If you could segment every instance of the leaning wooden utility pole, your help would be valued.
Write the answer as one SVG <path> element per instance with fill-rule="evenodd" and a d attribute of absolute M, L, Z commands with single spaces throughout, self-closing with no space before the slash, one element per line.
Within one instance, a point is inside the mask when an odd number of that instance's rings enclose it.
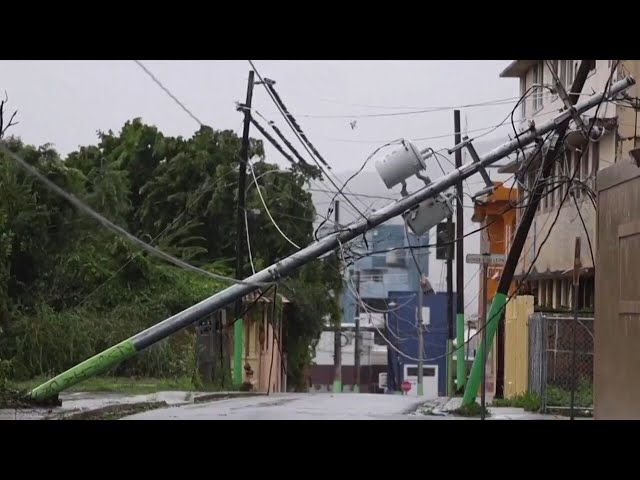
<path fill-rule="evenodd" d="M 496 332 L 503 317 L 509 289 L 539 203 L 544 191 L 544 182 L 550 175 L 554 165 L 554 161 L 562 147 L 563 140 L 571 120 L 577 113 L 575 107 L 592 66 L 590 60 L 582 60 L 570 90 L 571 94 L 570 101 L 573 109 L 565 112 L 565 118 L 558 122 L 557 135 L 557 140 L 552 148 L 550 148 L 544 158 L 539 179 L 527 205 L 510 248 L 494 298 L 484 326 L 486 339 L 486 350 L 490 349 Z M 484 346 L 484 339 L 476 354 L 463 398 L 463 405 L 469 405 L 475 402 L 482 375 L 483 359 L 487 357 Z M 608 92 L 603 92 L 603 101 Z"/>
<path fill-rule="evenodd" d="M 632 86 L 635 82 L 631 76 L 613 84 L 609 92 L 592 95 L 576 106 L 574 111 L 562 113 L 557 117 L 541 124 L 538 128 L 524 133 L 517 139 L 512 140 L 490 151 L 482 157 L 476 156 L 473 161 L 444 175 L 420 189 L 389 204 L 371 213 L 365 218 L 355 221 L 339 231 L 332 233 L 243 280 L 231 280 L 234 284 L 190 307 L 132 336 L 80 363 L 33 389 L 29 394 L 32 399 L 45 399 L 56 395 L 60 392 L 86 379 L 101 373 L 203 318 L 216 312 L 266 284 L 275 283 L 298 268 L 320 257 L 361 236 L 369 230 L 409 211 L 427 200 L 434 199 L 461 180 L 480 172 L 486 173 L 485 168 L 533 142 L 542 135 L 554 131 L 573 114 L 581 114 L 595 107 L 608 95 L 616 95 Z M 0 142 L 0 149 L 36 178 L 40 173 Z M 53 189 L 64 198 L 67 192 Z"/>
<path fill-rule="evenodd" d="M 245 245 L 244 244 L 244 229 L 246 190 L 246 169 L 249 157 L 249 146 L 250 140 L 249 136 L 251 121 L 251 111 L 254 81 L 254 72 L 252 69 L 249 74 L 245 104 L 240 107 L 244 108 L 244 121 L 242 142 L 240 154 L 238 185 L 237 211 L 236 226 L 236 278 L 244 278 Z M 234 311 L 235 320 L 234 327 L 233 380 L 233 384 L 240 385 L 242 382 L 243 319 L 239 318 L 242 312 L 242 297 L 236 299 Z"/>

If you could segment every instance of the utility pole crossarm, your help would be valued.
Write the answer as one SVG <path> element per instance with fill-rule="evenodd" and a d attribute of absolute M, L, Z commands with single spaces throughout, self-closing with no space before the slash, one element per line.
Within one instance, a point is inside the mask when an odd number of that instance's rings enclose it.
<path fill-rule="evenodd" d="M 469 177 L 483 168 L 496 162 L 532 142 L 539 136 L 556 129 L 556 119 L 543 123 L 537 130 L 525 133 L 519 139 L 515 139 L 491 151 L 482 158 L 480 162 L 472 162 L 452 171 L 425 187 L 374 212 L 367 218 L 354 222 L 340 232 L 333 233 L 247 278 L 246 283 L 233 285 L 173 316 L 125 340 L 116 346 L 104 351 L 44 383 L 30 392 L 31 397 L 35 399 L 47 398 L 104 370 L 135 354 L 190 325 L 207 315 L 214 313 L 228 304 L 232 303 L 258 288 L 257 284 L 268 282 L 277 282 L 284 276 L 303 265 L 323 255 L 360 236 L 369 230 L 389 220 L 402 214 L 421 202 L 434 197 L 451 187 L 458 181 Z M 605 92 L 593 96 L 576 106 L 577 112 L 583 112 L 595 107 L 605 96 Z M 611 87 L 610 93 L 616 95 L 636 83 L 629 77 L 618 82 Z"/>

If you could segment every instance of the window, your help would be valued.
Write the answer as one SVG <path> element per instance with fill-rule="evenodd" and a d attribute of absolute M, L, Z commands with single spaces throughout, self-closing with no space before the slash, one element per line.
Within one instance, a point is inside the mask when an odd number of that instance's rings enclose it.
<path fill-rule="evenodd" d="M 544 82 L 544 65 L 543 61 L 539 61 L 533 68 L 533 85 L 540 85 L 533 88 L 533 110 L 536 111 L 543 107 L 543 102 L 543 88 L 542 86 Z"/>
<path fill-rule="evenodd" d="M 571 186 L 568 182 L 572 176 L 574 171 L 574 166 L 575 154 L 576 152 L 569 150 L 567 150 L 566 155 L 566 159 L 565 178 L 566 182 L 563 191 L 563 197 L 566 195 Z"/>
<path fill-rule="evenodd" d="M 548 179 L 546 182 L 545 180 L 545 185 L 543 191 L 543 209 L 545 210 L 549 208 L 550 206 L 549 197 L 550 199 L 549 193 L 550 187 L 549 189 L 549 184 Z"/>
<path fill-rule="evenodd" d="M 374 330 L 374 344 L 377 345 L 382 346 L 386 346 L 387 344 L 385 340 L 380 332 L 376 330 L 375 332 Z"/>
<path fill-rule="evenodd" d="M 427 366 L 423 367 L 423 377 L 435 377 L 435 368 L 433 367 L 425 367 Z M 411 376 L 416 377 L 418 376 L 418 367 L 408 367 L 407 370 L 407 376 Z"/>
<path fill-rule="evenodd" d="M 564 179 L 562 178 L 563 174 L 563 164 L 561 159 L 559 162 L 557 162 L 554 168 L 555 170 L 554 174 L 555 178 L 554 186 L 555 190 L 553 194 L 557 204 L 560 205 L 561 201 L 562 202 L 564 183 L 563 184 Z"/>
<path fill-rule="evenodd" d="M 377 269 L 367 269 L 362 271 L 361 280 L 365 281 L 369 281 L 379 283 L 383 281 L 383 277 L 384 271 Z"/>
<path fill-rule="evenodd" d="M 522 80 L 520 84 L 520 97 L 524 97 L 526 90 L 526 76 L 522 78 Z M 523 100 L 520 107 L 521 109 L 521 117 L 522 119 L 526 118 L 526 102 L 527 101 Z"/>
<path fill-rule="evenodd" d="M 591 154 L 592 162 L 592 175 L 595 177 L 599 169 L 599 162 L 600 146 L 599 142 L 592 142 L 591 145 L 592 150 Z"/>
<path fill-rule="evenodd" d="M 578 290 L 578 309 L 592 309 L 594 306 L 594 276 L 593 277 L 580 279 Z"/>
<path fill-rule="evenodd" d="M 565 89 L 569 89 L 574 81 L 575 77 L 574 60 L 559 60 L 560 68 L 560 72 L 559 77 L 561 82 Z M 571 93 L 568 90 L 567 93 Z"/>

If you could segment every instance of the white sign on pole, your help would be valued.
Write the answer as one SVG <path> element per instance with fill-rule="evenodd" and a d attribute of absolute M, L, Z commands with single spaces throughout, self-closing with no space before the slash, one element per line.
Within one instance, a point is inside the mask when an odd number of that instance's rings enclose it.
<path fill-rule="evenodd" d="M 506 255 L 502 254 L 468 254 L 466 257 L 466 262 L 471 264 L 500 265 L 504 264 L 506 260 Z"/>

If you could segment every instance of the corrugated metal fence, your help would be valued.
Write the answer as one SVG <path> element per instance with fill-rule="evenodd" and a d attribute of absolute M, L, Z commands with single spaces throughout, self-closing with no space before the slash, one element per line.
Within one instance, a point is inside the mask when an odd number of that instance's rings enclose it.
<path fill-rule="evenodd" d="M 529 316 L 529 391 L 538 395 L 541 401 L 542 412 L 566 410 L 570 408 L 570 397 L 572 388 L 575 388 L 575 407 L 584 410 L 593 410 L 593 363 L 594 341 L 593 328 L 594 320 L 592 316 L 580 316 L 576 325 L 576 366 L 575 377 L 572 373 L 573 317 L 566 315 L 535 313 Z"/>

